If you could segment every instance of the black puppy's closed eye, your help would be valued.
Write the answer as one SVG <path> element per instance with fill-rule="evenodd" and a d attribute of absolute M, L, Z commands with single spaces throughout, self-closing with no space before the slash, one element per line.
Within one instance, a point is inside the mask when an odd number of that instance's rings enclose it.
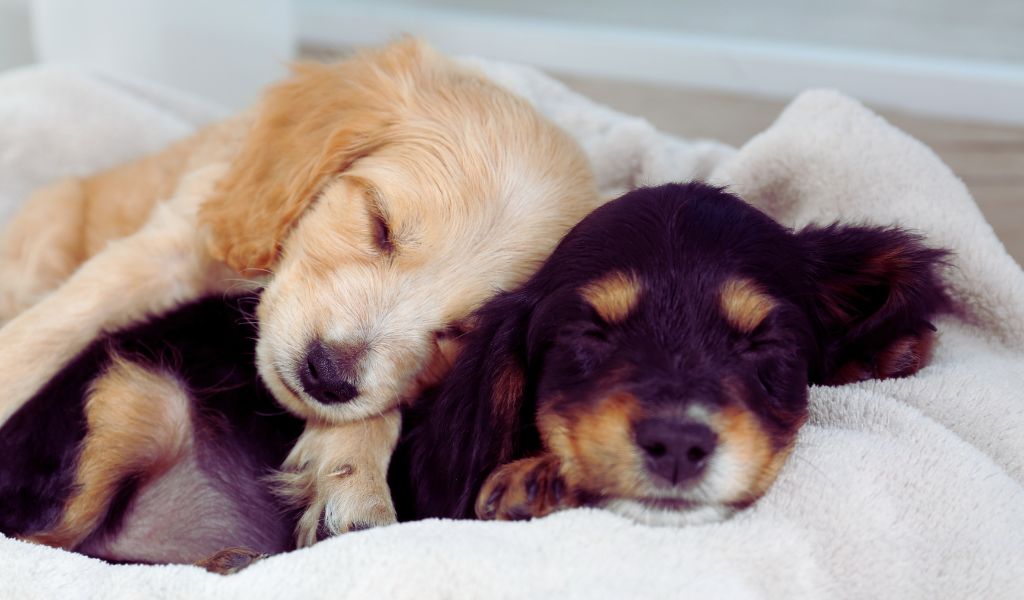
<path fill-rule="evenodd" d="M 589 340 L 604 343 L 608 341 L 607 333 L 601 328 L 595 325 L 590 325 L 585 327 L 580 333 L 581 336 Z"/>
<path fill-rule="evenodd" d="M 774 385 L 772 381 L 771 372 L 767 369 L 762 367 L 757 369 L 756 374 L 757 375 L 756 379 L 761 388 L 767 395 L 771 396 L 773 393 Z"/>
<path fill-rule="evenodd" d="M 603 361 L 612 345 L 605 329 L 593 322 L 573 324 L 564 329 L 559 337 L 563 339 L 557 344 L 565 348 L 570 348 L 575 363 L 583 374 L 587 374 L 597 368 Z"/>
<path fill-rule="evenodd" d="M 773 329 L 763 324 L 752 333 L 744 337 L 739 341 L 738 351 L 745 359 L 749 361 L 754 370 L 756 384 L 768 397 L 772 397 L 777 389 L 778 365 L 779 354 L 792 343 L 773 334 Z"/>
<path fill-rule="evenodd" d="M 750 334 L 746 334 L 740 337 L 736 345 L 737 351 L 744 356 L 756 359 L 777 348 L 784 345 L 785 342 L 773 336 L 771 331 L 762 324 L 755 331 Z"/>

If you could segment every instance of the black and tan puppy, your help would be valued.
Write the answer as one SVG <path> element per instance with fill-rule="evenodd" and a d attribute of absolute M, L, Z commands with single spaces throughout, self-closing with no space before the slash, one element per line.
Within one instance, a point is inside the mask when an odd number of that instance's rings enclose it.
<path fill-rule="evenodd" d="M 281 463 L 302 430 L 302 423 L 281 409 L 256 375 L 254 310 L 258 297 L 250 295 L 231 298 L 211 297 L 98 340 L 74 359 L 0 428 L 0 533 L 118 561 L 193 562 L 232 546 L 243 546 L 261 554 L 293 549 L 296 517 L 273 493 L 266 479 Z M 246 553 L 229 553 L 225 559 L 245 557 Z"/>
<path fill-rule="evenodd" d="M 541 516 L 559 508 L 580 505 L 605 507 L 644 522 L 693 523 L 720 519 L 760 498 L 776 478 L 807 415 L 808 386 L 910 375 L 925 366 L 935 331 L 929 320 L 948 305 L 936 270 L 945 253 L 925 246 L 918 236 L 896 228 L 830 225 L 793 232 L 721 189 L 695 183 L 637 190 L 594 211 L 568 234 L 539 272 L 522 289 L 499 296 L 479 311 L 476 330 L 466 336 L 461 356 L 444 385 L 406 416 L 406 436 L 392 470 L 393 489 L 404 494 L 399 508 L 406 518 L 434 516 L 518 519 Z"/>

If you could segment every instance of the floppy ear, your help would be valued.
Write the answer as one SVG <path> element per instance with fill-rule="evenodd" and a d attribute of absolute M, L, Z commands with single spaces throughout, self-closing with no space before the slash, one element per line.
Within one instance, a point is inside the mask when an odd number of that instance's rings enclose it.
<path fill-rule="evenodd" d="M 405 413 L 406 441 L 411 458 L 412 471 L 418 480 L 415 491 L 416 514 L 422 517 L 460 515 L 471 519 L 477 491 L 494 468 L 522 450 L 523 430 L 532 424 L 533 384 L 529 377 L 527 338 L 533 305 L 522 291 L 503 294 L 483 307 L 478 313 L 476 327 L 468 334 L 457 361 L 441 386 L 427 394 L 412 410 Z"/>
<path fill-rule="evenodd" d="M 813 306 L 821 354 L 819 363 L 810 375 L 813 383 L 839 384 L 866 379 L 907 376 L 921 369 L 930 357 L 935 331 L 929 320 L 950 306 L 937 270 L 949 253 L 925 245 L 920 236 L 898 228 L 832 225 L 825 227 L 809 227 L 797 234 L 804 247 L 808 274 L 814 293 Z"/>
<path fill-rule="evenodd" d="M 231 165 L 212 196 L 200 207 L 199 222 L 209 231 L 208 246 L 211 255 L 238 271 L 270 268 L 289 229 L 329 179 L 382 144 L 388 126 L 396 120 L 394 114 L 410 81 L 425 57 L 432 54 L 419 43 L 409 39 L 376 52 L 363 54 L 337 65 L 298 64 L 291 78 L 269 89 L 258 106 L 254 121 Z"/>

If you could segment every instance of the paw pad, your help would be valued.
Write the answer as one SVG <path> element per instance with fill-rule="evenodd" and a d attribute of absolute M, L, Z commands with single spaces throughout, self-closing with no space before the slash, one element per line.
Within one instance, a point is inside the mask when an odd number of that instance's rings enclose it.
<path fill-rule="evenodd" d="M 498 469 L 488 478 L 480 492 L 476 509 L 477 517 L 486 520 L 526 520 L 537 517 L 541 517 L 571 505 L 568 497 L 566 484 L 559 471 L 561 463 L 553 457 L 545 456 L 513 462 Z"/>

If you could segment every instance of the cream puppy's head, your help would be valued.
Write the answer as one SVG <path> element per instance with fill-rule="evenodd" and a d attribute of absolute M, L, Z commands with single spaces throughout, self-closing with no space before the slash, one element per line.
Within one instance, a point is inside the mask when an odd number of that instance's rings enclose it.
<path fill-rule="evenodd" d="M 258 367 L 266 384 L 287 408 L 302 417 L 330 421 L 358 419 L 385 411 L 445 374 L 471 312 L 497 292 L 515 287 L 531 275 L 567 230 L 599 203 L 585 156 L 566 134 L 542 118 L 525 101 L 415 41 L 407 40 L 334 66 L 299 66 L 294 77 L 269 91 L 259 107 L 251 130 L 216 193 L 201 207 L 200 222 L 208 229 L 211 253 L 241 272 L 270 271 L 259 309 Z"/>

